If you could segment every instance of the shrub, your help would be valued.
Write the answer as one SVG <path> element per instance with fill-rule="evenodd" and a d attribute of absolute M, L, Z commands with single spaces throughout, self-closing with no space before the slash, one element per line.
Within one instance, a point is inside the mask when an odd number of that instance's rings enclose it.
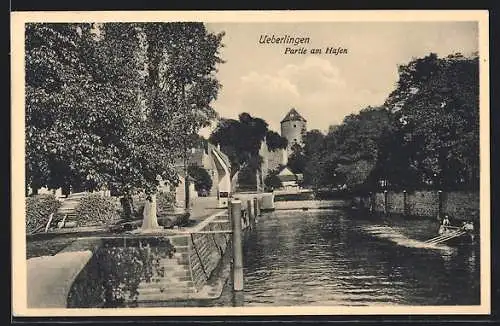
<path fill-rule="evenodd" d="M 175 202 L 175 193 L 171 192 L 167 192 L 161 191 L 156 194 L 157 208 L 157 216 L 164 216 L 167 212 L 171 212 L 174 206 Z M 134 215 L 138 218 L 142 218 L 145 205 L 147 200 L 145 194 L 141 193 L 132 197 L 133 199 Z"/>
<path fill-rule="evenodd" d="M 175 194 L 172 192 L 159 192 L 157 195 L 157 215 L 160 216 L 164 216 L 167 212 L 171 212 L 173 210 L 175 202 Z"/>
<path fill-rule="evenodd" d="M 145 205 L 146 201 L 147 201 L 146 196 L 144 193 L 142 193 L 132 196 L 134 213 L 133 211 L 134 216 L 138 218 L 142 218 Z"/>
<path fill-rule="evenodd" d="M 48 221 L 50 214 L 56 213 L 58 208 L 61 206 L 61 202 L 57 200 L 55 196 L 51 194 L 42 194 L 34 196 L 30 197 L 27 197 L 25 201 L 26 209 L 26 232 L 29 234 L 33 233 L 44 228 Z"/>
<path fill-rule="evenodd" d="M 100 224 L 105 224 L 111 221 L 119 218 L 119 206 L 115 199 L 111 197 L 105 197 L 98 194 L 89 194 L 82 198 L 75 210 L 76 217 L 76 221 L 79 226 L 86 226 Z"/>

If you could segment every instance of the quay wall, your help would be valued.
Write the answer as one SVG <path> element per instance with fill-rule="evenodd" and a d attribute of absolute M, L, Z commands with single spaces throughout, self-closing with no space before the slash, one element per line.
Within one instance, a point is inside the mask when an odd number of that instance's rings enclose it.
<path fill-rule="evenodd" d="M 201 289 L 209 279 L 224 255 L 231 239 L 231 233 L 192 233 L 188 236 L 189 258 L 189 264 L 192 275 L 192 280 L 196 289 L 197 290 Z M 230 230 L 230 224 L 228 220 L 223 221 L 218 221 L 208 224 L 202 231 L 215 231 Z"/>
<path fill-rule="evenodd" d="M 359 196 L 354 198 L 357 204 L 363 207 L 369 208 L 371 202 L 373 205 L 373 210 L 378 213 L 399 214 L 418 217 L 432 217 L 436 218 L 439 214 L 443 215 L 445 214 L 449 215 L 451 219 L 460 220 L 479 220 L 479 192 L 456 191 L 443 192 L 420 190 L 422 191 L 394 192 L 392 191 L 375 193 L 370 196 Z"/>

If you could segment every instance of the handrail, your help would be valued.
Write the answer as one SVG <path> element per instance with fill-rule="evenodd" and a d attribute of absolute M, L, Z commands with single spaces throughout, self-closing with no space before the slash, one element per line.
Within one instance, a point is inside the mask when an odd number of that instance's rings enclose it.
<path fill-rule="evenodd" d="M 190 234 L 193 246 L 193 247 L 198 258 L 200 263 L 200 265 L 205 276 L 208 281 L 209 278 L 204 265 L 203 264 L 202 260 L 195 243 L 194 240 L 193 233 Z"/>
<path fill-rule="evenodd" d="M 46 232 L 44 233 L 47 233 L 51 223 L 54 216 L 54 213 L 52 213 L 49 215 L 49 219 L 47 223 L 44 231 Z"/>

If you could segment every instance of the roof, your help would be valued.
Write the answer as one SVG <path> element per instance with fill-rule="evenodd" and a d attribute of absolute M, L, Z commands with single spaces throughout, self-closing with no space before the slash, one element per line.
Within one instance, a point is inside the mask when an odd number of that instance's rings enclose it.
<path fill-rule="evenodd" d="M 287 176 L 285 175 L 294 176 L 295 178 L 295 174 L 287 167 L 283 167 L 278 174 L 278 176 Z"/>
<path fill-rule="evenodd" d="M 306 122 L 306 121 L 293 107 L 287 114 L 281 122 L 282 123 L 288 121 L 301 121 Z"/>
<path fill-rule="evenodd" d="M 218 148 L 215 146 L 211 144 L 209 144 L 209 149 L 210 149 L 218 154 L 225 163 L 229 169 L 231 166 L 231 162 L 228 156 L 224 153 Z"/>

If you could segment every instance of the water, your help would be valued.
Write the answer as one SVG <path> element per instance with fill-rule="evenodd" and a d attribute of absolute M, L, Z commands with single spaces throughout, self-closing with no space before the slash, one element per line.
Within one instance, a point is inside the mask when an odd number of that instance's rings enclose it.
<path fill-rule="evenodd" d="M 233 294 L 231 282 L 227 283 L 220 298 L 215 300 L 180 302 L 156 302 L 153 306 L 330 306 L 417 305 L 480 305 L 479 246 L 470 245 L 452 246 L 426 244 L 424 241 L 436 235 L 438 224 L 433 220 L 410 220 L 399 218 L 377 219 L 360 216 L 350 216 L 347 211 L 328 209 L 290 210 L 267 213 L 260 217 L 254 229 L 246 233 L 244 248 L 244 292 Z M 165 275 L 160 262 L 173 254 L 171 245 L 167 242 L 153 239 L 107 241 L 74 284 L 70 296 L 70 307 L 93 307 L 98 306 L 115 307 L 126 306 L 125 301 L 137 298 L 139 283 Z"/>
<path fill-rule="evenodd" d="M 480 296 L 479 253 L 478 246 L 463 246 L 427 245 L 423 241 L 436 235 L 437 222 L 429 220 L 406 220 L 402 219 L 378 220 L 350 216 L 344 211 L 336 210 L 296 211 L 272 212 L 260 218 L 254 231 L 247 235 L 244 251 L 244 262 L 245 288 L 235 304 L 248 306 L 335 305 L 478 305 Z M 235 306 L 234 296 L 231 292 L 231 284 L 227 284 L 220 299 L 205 304 L 211 306 Z"/>

